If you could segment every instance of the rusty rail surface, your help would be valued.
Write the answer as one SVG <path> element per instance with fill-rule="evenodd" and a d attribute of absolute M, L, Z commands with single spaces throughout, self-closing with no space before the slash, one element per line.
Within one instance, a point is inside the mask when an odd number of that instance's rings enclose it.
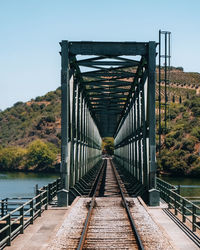
<path fill-rule="evenodd" d="M 106 160 L 104 160 L 100 169 L 99 174 L 98 174 L 94 184 L 94 191 L 91 201 L 89 209 L 85 222 L 84 226 L 79 243 L 77 249 L 79 250 L 83 249 L 84 244 L 87 233 L 87 232 L 91 217 L 93 208 L 94 208 L 95 200 L 96 193 L 99 186 L 100 182 L 104 169 L 106 165 Z"/>
<path fill-rule="evenodd" d="M 105 159 L 104 161 L 96 181 L 95 191 L 94 191 L 90 204 L 88 212 L 84 225 L 82 232 L 77 249 L 80 250 L 84 249 L 85 240 L 87 235 L 88 228 L 91 221 L 92 213 L 94 209 L 95 203 L 95 198 L 99 195 L 97 194 L 101 185 L 101 183 L 103 176 L 105 168 L 106 168 L 107 162 Z M 141 240 L 136 228 L 127 202 L 122 188 L 117 176 L 117 171 L 114 166 L 111 160 L 109 159 L 108 159 L 110 162 L 117 184 L 117 188 L 120 190 L 119 195 L 122 199 L 126 213 L 128 217 L 130 224 L 138 249 L 143 250 L 144 248 Z"/>
<path fill-rule="evenodd" d="M 135 236 L 138 246 L 138 247 L 140 250 L 144 250 L 144 247 L 141 240 L 136 228 L 134 221 L 129 208 L 127 201 L 126 201 L 124 193 L 122 189 L 119 181 L 117 177 L 117 171 L 114 166 L 112 161 L 110 161 L 112 167 L 115 175 L 115 177 L 117 181 L 120 191 L 120 192 L 124 206 L 126 210 L 132 230 Z"/>

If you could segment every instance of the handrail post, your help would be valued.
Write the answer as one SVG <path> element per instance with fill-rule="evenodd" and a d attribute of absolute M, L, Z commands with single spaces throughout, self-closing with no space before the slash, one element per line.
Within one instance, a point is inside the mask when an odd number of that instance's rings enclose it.
<path fill-rule="evenodd" d="M 56 179 L 56 193 L 57 193 L 59 186 L 59 179 Z"/>
<path fill-rule="evenodd" d="M 181 189 L 180 185 L 180 183 L 177 188 L 177 192 L 180 196 L 180 187 Z"/>
<path fill-rule="evenodd" d="M 20 233 L 23 234 L 24 232 L 24 207 L 23 205 L 20 209 L 20 217 L 21 215 L 20 222 L 21 227 L 22 226 L 20 230 Z"/>
<path fill-rule="evenodd" d="M 7 230 L 6 229 L 7 233 L 7 237 L 8 235 L 9 237 L 7 241 L 7 245 L 10 246 L 11 244 L 11 215 L 9 214 L 6 220 L 8 226 L 9 226 Z"/>
<path fill-rule="evenodd" d="M 186 215 L 186 208 L 185 210 L 186 203 L 185 199 L 182 199 L 182 222 L 186 222 L 186 218 L 185 213 Z"/>
<path fill-rule="evenodd" d="M 177 215 L 178 214 L 177 209 L 177 198 L 178 198 L 176 194 L 177 193 L 173 193 L 174 195 L 174 203 L 175 215 Z"/>
<path fill-rule="evenodd" d="M 48 189 L 47 188 L 45 193 L 44 194 L 45 198 L 46 197 L 44 201 L 45 205 L 45 210 L 49 209 L 48 208 Z"/>
<path fill-rule="evenodd" d="M 169 209 L 173 208 L 171 206 L 171 197 L 172 193 L 170 189 L 168 189 L 168 201 Z"/>
<path fill-rule="evenodd" d="M 38 216 L 41 216 L 42 210 L 42 204 L 41 199 L 42 201 L 41 196 L 41 192 L 38 198 L 39 202 L 39 211 Z"/>
<path fill-rule="evenodd" d="M 36 211 L 40 210 L 40 204 L 37 204 L 41 201 L 40 196 L 40 194 L 39 196 L 40 192 L 39 189 L 36 189 L 36 195 L 39 195 L 36 199 L 36 207 L 35 205 Z"/>
<path fill-rule="evenodd" d="M 194 204 L 192 207 L 192 231 L 195 232 L 196 232 L 196 224 L 195 226 L 196 222 L 196 207 Z"/>
<path fill-rule="evenodd" d="M 49 182 L 48 187 L 48 200 L 50 203 L 51 199 L 51 184 Z"/>
<path fill-rule="evenodd" d="M 34 218 L 34 212 L 33 199 L 32 199 L 30 203 L 30 210 L 31 208 L 30 212 L 30 216 L 31 218 L 30 223 L 33 224 Z"/>
<path fill-rule="evenodd" d="M 5 209 L 5 214 L 9 213 L 8 212 L 8 198 L 6 198 L 5 200 L 4 209 L 5 207 L 4 211 Z"/>
<path fill-rule="evenodd" d="M 4 215 L 4 200 L 2 200 L 1 203 L 1 217 L 5 216 Z"/>
<path fill-rule="evenodd" d="M 38 184 L 36 184 L 35 187 L 35 195 L 38 195 L 39 189 L 38 188 Z"/>
<path fill-rule="evenodd" d="M 56 189 L 56 183 L 54 181 L 51 186 L 52 186 L 52 190 L 51 199 L 52 201 L 55 195 Z"/>

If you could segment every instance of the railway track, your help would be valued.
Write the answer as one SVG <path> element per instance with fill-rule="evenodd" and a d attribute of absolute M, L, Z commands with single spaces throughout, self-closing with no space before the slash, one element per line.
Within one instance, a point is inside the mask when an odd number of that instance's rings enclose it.
<path fill-rule="evenodd" d="M 129 205 L 126 199 L 126 191 L 124 187 L 120 182 L 120 178 L 111 160 L 106 158 L 99 173 L 98 177 L 95 182 L 95 186 L 92 193 L 92 198 L 88 205 L 88 213 L 84 225 L 77 249 L 111 249 L 144 249 L 143 245 L 140 238 L 135 226 L 134 222 L 129 209 Z"/>

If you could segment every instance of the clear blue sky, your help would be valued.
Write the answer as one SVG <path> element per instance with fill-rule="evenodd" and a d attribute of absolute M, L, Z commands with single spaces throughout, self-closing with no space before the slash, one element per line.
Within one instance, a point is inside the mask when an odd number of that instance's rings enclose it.
<path fill-rule="evenodd" d="M 18 101 L 27 101 L 31 99 L 44 94 L 49 91 L 54 90 L 60 85 L 60 57 L 59 53 L 60 49 L 59 42 L 62 40 L 127 41 L 158 41 L 158 29 L 167 30 L 172 31 L 172 65 L 184 67 L 185 71 L 200 72 L 200 63 L 199 59 L 200 53 L 200 0 L 145 0 L 141 1 L 135 0 L 0 0 L 0 109 L 3 110 L 11 106 Z"/>

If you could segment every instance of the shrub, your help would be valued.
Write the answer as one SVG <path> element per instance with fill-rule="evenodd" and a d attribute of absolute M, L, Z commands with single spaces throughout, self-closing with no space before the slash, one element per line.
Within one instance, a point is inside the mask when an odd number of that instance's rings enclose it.
<path fill-rule="evenodd" d="M 196 177 L 200 177 L 200 158 L 199 156 L 193 164 L 192 163 L 193 167 L 191 169 L 190 174 L 191 176 Z"/>
<path fill-rule="evenodd" d="M 48 144 L 43 142 L 43 141 L 38 139 L 29 144 L 27 151 L 27 167 L 33 167 L 37 169 L 41 169 L 45 167 L 51 167 L 52 165 L 56 160 L 56 155 L 57 157 L 56 151 L 56 147 L 53 145 Z"/>
<path fill-rule="evenodd" d="M 17 102 L 12 106 L 16 107 L 24 104 L 22 103 L 24 102 L 18 101 L 20 102 Z"/>
<path fill-rule="evenodd" d="M 187 160 L 188 164 L 192 164 L 193 163 L 197 160 L 198 156 L 194 154 L 192 154 L 188 156 Z"/>
<path fill-rule="evenodd" d="M 0 151 L 0 166 L 1 168 L 6 170 L 9 169 L 15 169 L 20 167 L 23 165 L 26 153 L 26 150 L 22 148 L 18 147 L 10 147 L 6 148 L 2 148 Z"/>
<path fill-rule="evenodd" d="M 182 176 L 186 175 L 188 168 L 189 168 L 187 164 L 182 160 L 178 162 L 175 162 L 177 163 L 173 165 L 170 170 L 173 174 L 178 176 Z"/>
<path fill-rule="evenodd" d="M 46 122 L 55 122 L 56 121 L 55 116 L 51 115 L 50 115 L 45 118 Z"/>
<path fill-rule="evenodd" d="M 57 133 L 57 135 L 56 135 L 61 141 L 61 132 Z"/>
<path fill-rule="evenodd" d="M 35 113 L 37 111 L 40 109 L 40 106 L 37 104 L 33 103 L 32 102 L 31 107 Z"/>
<path fill-rule="evenodd" d="M 188 150 L 186 151 L 192 152 L 194 149 L 195 144 L 195 140 L 191 138 L 187 138 L 189 139 L 183 139 L 182 143 L 182 147 L 180 147 L 184 150 Z"/>
<path fill-rule="evenodd" d="M 177 142 L 174 148 L 174 149 L 178 150 L 176 149 L 180 149 L 181 144 L 179 143 L 181 142 Z"/>
<path fill-rule="evenodd" d="M 35 99 L 36 102 L 39 102 L 43 100 L 43 97 L 39 96 L 38 95 Z"/>
<path fill-rule="evenodd" d="M 45 100 L 48 101 L 52 101 L 55 97 L 55 95 L 53 91 L 49 92 L 45 95 Z"/>
<path fill-rule="evenodd" d="M 175 164 L 176 160 L 174 158 L 167 155 L 163 156 L 162 156 L 160 161 L 161 167 L 162 165 L 163 170 L 167 171 L 171 171 L 169 170 L 175 166 Z"/>
<path fill-rule="evenodd" d="M 114 138 L 110 137 L 105 137 L 104 139 L 103 137 L 102 146 L 102 151 L 110 155 L 112 155 L 114 152 Z"/>
<path fill-rule="evenodd" d="M 192 130 L 191 134 L 199 140 L 200 140 L 200 127 L 194 127 Z"/>
<path fill-rule="evenodd" d="M 167 137 L 165 141 L 165 144 L 167 148 L 173 147 L 175 144 L 175 140 L 173 138 L 169 137 Z"/>
<path fill-rule="evenodd" d="M 40 105 L 40 109 L 42 110 L 45 106 L 44 102 L 43 104 Z"/>
<path fill-rule="evenodd" d="M 199 117 L 200 115 L 200 107 L 194 107 L 191 109 L 195 117 Z"/>

